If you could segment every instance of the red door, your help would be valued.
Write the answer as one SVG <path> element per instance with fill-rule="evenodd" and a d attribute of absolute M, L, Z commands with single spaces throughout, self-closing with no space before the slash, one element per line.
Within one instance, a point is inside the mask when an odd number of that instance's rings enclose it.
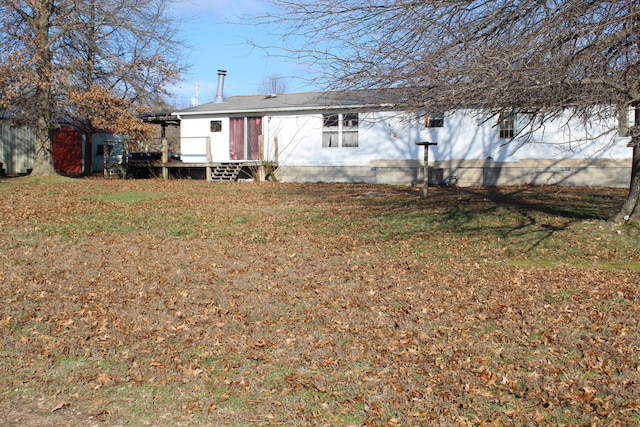
<path fill-rule="evenodd" d="M 54 166 L 56 171 L 69 174 L 78 174 L 82 173 L 82 137 L 81 133 L 72 129 L 64 128 L 54 132 L 53 145 Z"/>

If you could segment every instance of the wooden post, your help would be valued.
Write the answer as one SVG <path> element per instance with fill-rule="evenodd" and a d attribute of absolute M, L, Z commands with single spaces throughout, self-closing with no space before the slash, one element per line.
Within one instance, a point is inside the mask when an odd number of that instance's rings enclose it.
<path fill-rule="evenodd" d="M 121 142 L 122 148 L 122 159 L 120 163 L 121 175 L 122 173 L 122 178 L 126 179 L 127 178 L 128 166 L 128 153 L 130 152 L 129 147 L 129 141 L 125 139 L 124 138 Z"/>
<path fill-rule="evenodd" d="M 416 142 L 416 145 L 424 146 L 424 163 L 423 196 L 425 198 L 427 197 L 428 189 L 428 181 L 429 177 L 428 170 L 428 150 L 429 146 L 434 146 L 438 143 L 428 142 Z"/>
<path fill-rule="evenodd" d="M 264 139 L 263 135 L 259 135 L 258 137 L 259 151 L 259 159 L 260 161 L 264 161 Z"/>
<path fill-rule="evenodd" d="M 264 154 L 264 139 L 263 135 L 259 135 L 258 137 L 259 147 L 259 154 L 258 177 L 258 181 L 261 182 L 265 181 L 265 167 L 264 163 L 265 159 Z"/>
<path fill-rule="evenodd" d="M 109 169 L 108 164 L 109 166 L 110 149 L 109 145 L 107 141 L 103 141 L 103 174 L 104 178 L 109 177 Z"/>
<path fill-rule="evenodd" d="M 169 177 L 169 171 L 167 166 L 168 160 L 169 162 L 168 153 L 168 143 L 166 138 L 162 138 L 162 175 L 164 180 L 167 180 Z"/>
<path fill-rule="evenodd" d="M 277 166 L 279 162 L 279 141 L 278 136 L 275 136 L 274 139 L 274 160 L 276 164 Z"/>
<path fill-rule="evenodd" d="M 205 167 L 206 173 L 206 180 L 208 181 L 212 181 L 212 173 L 211 169 L 212 155 L 211 150 L 210 139 L 208 136 L 206 139 L 206 169 Z"/>

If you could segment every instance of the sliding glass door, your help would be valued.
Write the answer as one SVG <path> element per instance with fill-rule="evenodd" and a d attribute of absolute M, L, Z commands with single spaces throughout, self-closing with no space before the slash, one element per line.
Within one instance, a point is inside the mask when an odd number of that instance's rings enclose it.
<path fill-rule="evenodd" d="M 236 118 L 230 118 L 230 160 L 260 160 L 260 142 L 262 135 L 262 117 L 240 117 Z"/>

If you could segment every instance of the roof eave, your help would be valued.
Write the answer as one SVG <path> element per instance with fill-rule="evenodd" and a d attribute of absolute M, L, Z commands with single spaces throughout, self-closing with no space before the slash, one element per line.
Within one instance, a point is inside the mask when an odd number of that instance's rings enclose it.
<path fill-rule="evenodd" d="M 213 115 L 220 116 L 229 115 L 283 113 L 298 112 L 328 111 L 341 110 L 352 110 L 356 109 L 363 110 L 386 109 L 392 109 L 396 107 L 394 104 L 357 104 L 353 105 L 343 105 L 321 106 L 298 106 L 258 109 L 217 110 L 187 111 L 178 111 L 171 114 L 177 116 Z"/>

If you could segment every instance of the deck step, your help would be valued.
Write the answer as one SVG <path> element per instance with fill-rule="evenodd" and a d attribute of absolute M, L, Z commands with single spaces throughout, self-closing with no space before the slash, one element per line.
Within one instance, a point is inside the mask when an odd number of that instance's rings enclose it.
<path fill-rule="evenodd" d="M 236 163 L 222 163 L 211 167 L 211 181 L 235 181 L 239 174 L 242 169 L 242 164 Z"/>

